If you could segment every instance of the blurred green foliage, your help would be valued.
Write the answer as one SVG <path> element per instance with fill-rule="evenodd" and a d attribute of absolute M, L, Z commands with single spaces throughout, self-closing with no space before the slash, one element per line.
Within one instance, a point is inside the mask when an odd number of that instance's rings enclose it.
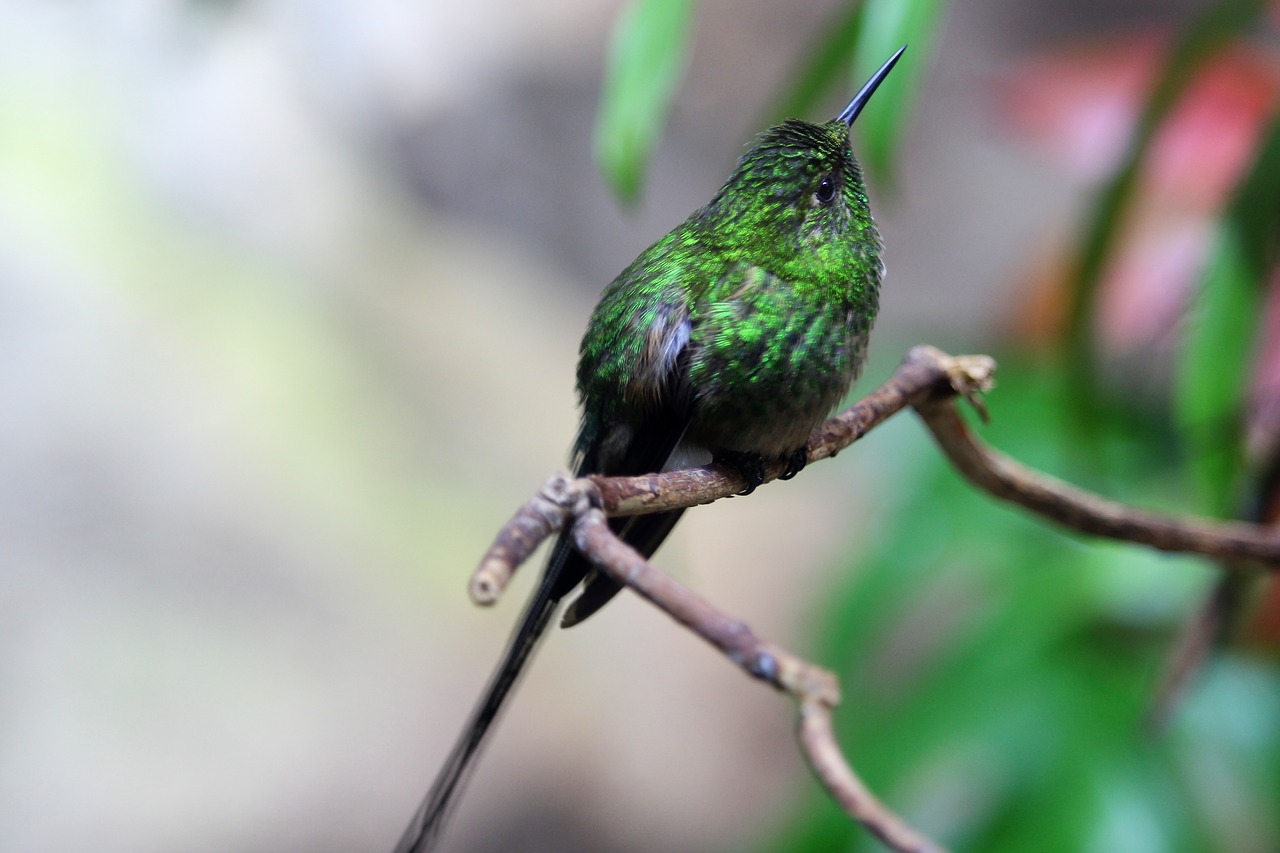
<path fill-rule="evenodd" d="M 1103 391 L 1097 377 L 1096 354 L 1091 334 L 1098 290 L 1109 261 L 1115 254 L 1123 220 L 1137 192 L 1142 168 L 1151 151 L 1153 138 L 1198 72 L 1217 51 L 1256 24 L 1266 5 L 1262 0 L 1222 0 L 1184 28 L 1166 62 L 1162 73 L 1147 98 L 1138 125 L 1130 140 L 1123 162 L 1094 196 L 1077 251 L 1075 267 L 1069 289 L 1070 322 L 1063 354 L 1071 368 L 1071 416 L 1086 435 L 1097 426 L 1098 409 L 1096 403 Z M 1218 466 L 1216 477 L 1231 478 L 1234 473 L 1230 466 Z M 1220 481 L 1207 489 L 1220 494 L 1227 488 Z"/>
<path fill-rule="evenodd" d="M 910 822 L 957 851 L 1270 851 L 1280 847 L 1280 676 L 1273 661 L 1230 651 L 1217 656 L 1163 732 L 1152 732 L 1144 723 L 1174 632 L 1217 572 L 1200 561 L 1072 537 L 979 494 L 960 479 L 920 435 L 918 452 L 904 454 L 899 475 L 905 497 L 884 506 L 873 541 L 858 543 L 824 602 L 811 658 L 835 669 L 845 687 L 836 730 L 867 783 Z M 1265 5 L 1257 0 L 1223 0 L 1184 27 L 1149 93 L 1121 163 L 1096 192 L 1085 214 L 1065 295 L 1067 323 L 1048 360 L 1014 348 L 1001 354 L 998 387 L 989 399 L 995 422 L 984 435 L 1004 452 L 1068 480 L 1092 479 L 1079 463 L 1104 467 L 1110 496 L 1136 504 L 1211 515 L 1238 512 L 1250 487 L 1243 448 L 1245 390 L 1253 369 L 1280 224 L 1280 122 L 1266 130 L 1221 219 L 1192 304 L 1167 403 L 1127 399 L 1099 381 L 1100 355 L 1092 335 L 1099 287 L 1116 252 L 1156 134 L 1198 72 L 1220 49 L 1256 28 Z M 883 90 L 858 127 L 860 150 L 880 176 L 890 173 L 946 3 L 868 1 L 840 6 L 775 104 L 779 114 L 809 116 L 820 97 L 859 81 L 900 43 L 912 48 Z M 763 850 L 792 852 L 879 849 L 878 844 L 837 809 L 815 783 Z M 601 149 L 621 151 L 618 99 L 636 98 L 636 110 L 659 123 L 671 90 L 642 94 L 606 87 L 600 129 Z M 629 51 L 627 64 L 682 65 L 689 40 L 683 31 L 665 50 Z M 645 144 L 629 146 L 630 166 L 601 159 L 607 174 L 639 176 L 657 131 L 649 127 Z M 640 0 L 631 13 L 663 4 Z"/>
<path fill-rule="evenodd" d="M 1213 575 L 1194 561 L 1121 545 L 1077 540 L 973 491 L 923 441 L 902 502 L 887 513 L 838 577 L 844 579 L 824 599 L 824 625 L 810 655 L 840 675 L 845 698 L 835 724 L 843 745 L 866 782 L 909 821 L 958 851 L 1264 851 L 1280 844 L 1280 726 L 1280 676 L 1268 665 L 1228 656 L 1215 665 L 1165 732 L 1152 733 L 1143 726 L 1173 628 Z M 994 420 L 985 437 L 1014 456 L 1057 475 L 1069 475 L 1055 437 L 1061 433 L 1061 386 L 1066 380 L 1011 354 L 1002 355 L 999 384 L 990 401 Z M 1102 417 L 1097 437 L 1120 466 L 1121 500 L 1166 508 L 1177 490 L 1177 438 L 1159 412 L 1143 417 Z M 879 845 L 843 815 L 815 785 L 776 838 L 761 849 L 789 851 L 877 850 Z"/>
<path fill-rule="evenodd" d="M 693 0 L 635 0 L 620 19 L 614 33 L 603 87 L 594 143 L 596 159 L 609 186 L 622 203 L 630 203 L 638 198 L 644 173 L 667 115 L 674 92 L 683 77 L 693 23 Z"/>
<path fill-rule="evenodd" d="M 906 3 L 876 0 L 839 7 L 831 24 L 818 34 L 808 59 L 778 99 L 770 121 L 790 116 L 818 120 L 811 113 L 818 99 L 839 87 L 849 98 L 900 45 L 908 44 L 919 57 L 913 62 L 902 62 L 880 87 L 874 103 L 895 104 L 893 109 L 868 108 L 859 119 L 857 130 L 867 166 L 884 180 L 892 174 L 893 158 L 910 118 L 911 108 L 935 33 L 941 23 L 946 5 L 940 0 L 914 0 Z M 595 129 L 594 147 L 597 166 L 618 201 L 629 205 L 639 197 L 644 174 L 669 113 L 673 96 L 687 66 L 696 15 L 694 0 L 632 0 L 617 23 L 610 48 Z"/>
<path fill-rule="evenodd" d="M 847 76 L 852 92 L 872 75 L 882 62 L 903 44 L 909 45 L 915 61 L 902 63 L 886 78 L 877 94 L 887 108 L 867 109 L 857 122 L 860 155 L 868 169 L 886 184 L 892 176 L 895 157 L 914 107 L 914 102 L 931 54 L 935 31 L 940 27 L 946 4 L 940 0 L 913 0 L 909 2 L 869 2 L 855 5 L 863 11 L 863 23 L 859 30 L 852 57 L 852 73 Z"/>
<path fill-rule="evenodd" d="M 1217 236 L 1201 278 L 1198 310 L 1192 314 L 1178 371 L 1178 412 L 1189 452 L 1187 456 L 1203 496 L 1202 510 L 1227 516 L 1238 503 L 1244 472 L 1244 403 L 1264 310 L 1264 297 L 1271 276 L 1277 237 L 1280 233 L 1280 119 L 1279 113 L 1257 149 L 1254 165 L 1239 182 L 1234 199 L 1217 226 Z"/>

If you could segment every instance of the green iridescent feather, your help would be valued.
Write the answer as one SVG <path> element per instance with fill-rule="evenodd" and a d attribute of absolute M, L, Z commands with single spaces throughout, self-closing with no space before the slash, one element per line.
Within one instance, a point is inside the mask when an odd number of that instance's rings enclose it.
<path fill-rule="evenodd" d="M 804 444 L 810 431 L 844 396 L 863 362 L 867 337 L 876 314 L 882 269 L 880 241 L 872 219 L 861 172 L 848 143 L 848 128 L 840 120 L 822 125 L 791 120 L 763 134 L 711 202 L 639 256 L 605 291 L 582 341 L 577 379 L 584 417 L 576 452 L 593 470 L 605 472 L 628 439 L 629 426 L 663 408 L 679 410 L 686 422 L 688 440 L 714 453 L 756 453 L 769 458 L 785 456 Z M 819 200 L 822 180 L 835 182 L 830 201 Z"/>
<path fill-rule="evenodd" d="M 863 363 L 883 272 L 880 241 L 871 216 L 860 168 L 849 146 L 848 128 L 902 53 L 901 49 L 872 77 L 836 120 L 822 125 L 792 120 L 765 131 L 712 200 L 635 259 L 606 289 L 583 337 L 576 380 L 584 414 L 574 451 L 577 474 L 636 475 L 689 461 L 688 451 L 695 448 L 738 466 L 753 488 L 763 459 L 786 458 L 790 474 L 803 466 L 808 435 L 845 395 Z M 395 853 L 424 853 L 434 847 L 485 737 L 552 619 L 560 600 L 581 584 L 583 591 L 565 613 L 564 624 L 576 624 L 605 604 L 619 588 L 576 550 L 570 531 L 559 536 L 538 588 L 482 698 L 397 847 Z M 675 525 L 682 510 L 610 520 L 612 529 L 645 558 L 653 554 Z"/>

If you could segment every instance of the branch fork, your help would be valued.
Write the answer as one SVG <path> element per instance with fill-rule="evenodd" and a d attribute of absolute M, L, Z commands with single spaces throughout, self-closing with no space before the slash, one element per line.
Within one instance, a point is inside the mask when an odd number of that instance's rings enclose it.
<path fill-rule="evenodd" d="M 607 518 L 658 512 L 709 503 L 739 493 L 745 484 L 736 470 L 714 465 L 636 477 L 554 476 L 503 527 L 473 575 L 469 591 L 475 604 L 495 603 L 516 570 L 545 539 L 562 530 L 571 529 L 576 547 L 601 571 L 630 588 L 722 652 L 749 675 L 793 697 L 798 705 L 798 741 L 809 767 L 839 805 L 891 849 L 905 853 L 940 853 L 943 849 L 886 808 L 855 774 L 834 736 L 831 711 L 841 702 L 838 681 L 830 672 L 756 636 L 746 623 L 723 614 L 702 597 L 660 571 L 611 531 Z M 974 485 L 1064 526 L 1084 533 L 1143 544 L 1166 551 L 1184 552 L 1258 565 L 1274 571 L 1280 566 L 1280 535 L 1260 526 L 1169 515 L 1132 508 L 1097 496 L 1027 468 L 976 440 L 955 406 L 958 397 L 967 401 L 985 422 L 989 418 L 981 396 L 994 387 L 995 361 L 986 355 L 951 356 L 927 345 L 913 348 L 885 385 L 813 430 L 808 447 L 810 463 L 833 456 L 902 409 L 913 406 L 954 466 Z M 765 482 L 778 478 L 786 469 L 782 462 L 766 467 Z"/>

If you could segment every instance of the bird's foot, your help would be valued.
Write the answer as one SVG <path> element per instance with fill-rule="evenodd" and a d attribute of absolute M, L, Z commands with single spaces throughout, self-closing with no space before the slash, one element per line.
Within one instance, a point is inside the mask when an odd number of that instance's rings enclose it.
<path fill-rule="evenodd" d="M 808 451 L 807 446 L 802 446 L 791 453 L 787 460 L 787 467 L 784 472 L 780 475 L 780 479 L 785 480 L 791 479 L 802 470 L 806 467 L 808 460 Z"/>
<path fill-rule="evenodd" d="M 765 465 L 763 457 L 757 453 L 734 451 L 726 451 L 717 455 L 714 461 L 720 464 L 733 468 L 746 480 L 746 488 L 738 494 L 746 496 L 752 493 L 765 480 Z"/>

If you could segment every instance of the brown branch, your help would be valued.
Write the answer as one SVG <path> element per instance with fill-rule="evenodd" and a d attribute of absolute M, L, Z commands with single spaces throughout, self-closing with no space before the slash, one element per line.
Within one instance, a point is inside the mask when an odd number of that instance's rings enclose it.
<path fill-rule="evenodd" d="M 517 568 L 525 562 L 545 539 L 562 528 L 567 518 L 580 515 L 594 496 L 594 490 L 585 481 L 572 479 L 566 475 L 559 474 L 551 477 L 531 500 L 519 509 L 501 530 L 475 570 L 470 581 L 469 592 L 474 603 L 485 606 L 495 603 Z"/>
<path fill-rule="evenodd" d="M 931 347 L 919 346 L 912 349 L 899 367 L 885 383 L 852 406 L 821 424 L 811 435 L 808 447 L 808 460 L 814 462 L 834 456 L 903 408 L 920 405 L 934 399 L 945 399 L 963 393 L 980 406 L 976 392 L 989 388 L 995 365 L 993 360 L 985 356 L 949 356 Z M 734 468 L 713 465 L 634 477 L 590 477 L 599 492 L 601 505 L 609 516 L 637 515 L 704 504 L 742 492 L 747 483 Z M 774 462 L 765 469 L 765 482 L 775 479 L 785 471 L 785 462 Z"/>
<path fill-rule="evenodd" d="M 663 511 L 703 504 L 738 493 L 747 485 L 735 470 L 713 465 L 638 477 L 555 477 L 505 525 L 473 576 L 470 593 L 478 604 L 492 604 L 516 570 L 548 536 L 572 522 L 576 546 L 600 569 L 636 591 L 717 648 L 747 672 L 796 698 L 800 709 L 799 742 L 814 773 L 846 812 L 896 851 L 939 851 L 934 843 L 911 829 L 877 800 L 855 774 L 841 752 L 832 732 L 831 711 L 840 699 L 833 675 L 757 638 L 746 624 L 730 618 L 655 568 L 610 530 L 605 518 Z M 1162 550 L 1195 553 L 1231 561 L 1256 563 L 1274 570 L 1280 566 L 1280 536 L 1257 525 L 1219 522 L 1136 509 L 1092 494 L 1031 470 L 977 441 L 960 418 L 954 397 L 963 396 L 986 418 L 979 394 L 991 388 L 994 362 L 986 356 L 950 356 L 930 347 L 915 347 L 885 384 L 814 431 L 808 446 L 810 462 L 832 457 L 903 408 L 914 406 L 951 462 L 974 484 L 1001 499 L 1016 503 L 1057 523 L 1085 533 L 1149 545 Z M 766 468 L 766 482 L 782 474 L 785 466 L 778 462 Z"/>
<path fill-rule="evenodd" d="M 811 769 L 842 809 L 894 850 L 932 851 L 942 853 L 944 849 L 903 822 L 883 805 L 858 777 L 841 751 L 833 731 L 831 707 L 796 697 L 800 700 L 799 739 Z"/>
<path fill-rule="evenodd" d="M 601 507 L 608 516 L 638 515 L 704 504 L 740 493 L 747 485 L 735 468 L 713 465 L 633 477 L 591 476 L 575 480 L 564 474 L 556 475 L 505 525 L 473 575 L 469 589 L 474 602 L 484 606 L 495 602 L 516 570 L 546 537 L 561 529 L 566 519 L 577 515 L 574 509 L 584 501 Z M 811 435 L 807 454 L 810 462 L 832 457 L 902 409 L 964 394 L 982 411 L 977 393 L 990 388 L 995 362 L 987 356 L 949 356 L 930 346 L 913 347 L 895 373 L 881 386 L 844 411 L 821 424 Z M 775 479 L 785 472 L 785 464 L 776 461 L 765 468 L 765 483 Z"/>
<path fill-rule="evenodd" d="M 718 611 L 709 602 L 654 567 L 610 529 L 603 511 L 594 507 L 578 517 L 574 526 L 575 545 L 602 571 L 633 590 L 704 639 L 752 676 L 794 697 L 799 707 L 798 739 L 813 772 L 844 810 L 892 849 L 906 853 L 943 853 L 939 846 L 907 825 L 870 792 L 843 756 L 833 731 L 831 715 L 841 698 L 835 675 L 757 637 L 749 626 Z"/>
<path fill-rule="evenodd" d="M 962 422 L 954 398 L 963 395 L 986 417 L 979 394 L 991 388 L 995 362 L 986 356 L 950 356 L 932 347 L 916 346 L 885 384 L 814 430 L 808 446 L 810 462 L 832 457 L 899 411 L 914 406 L 956 468 L 977 487 L 1083 533 L 1142 544 L 1168 551 L 1194 553 L 1229 561 L 1254 563 L 1274 571 L 1280 567 L 1280 535 L 1266 527 L 1238 522 L 1224 522 L 1137 509 L 1098 496 L 1028 468 L 979 442 Z M 535 548 L 540 539 L 524 540 L 535 531 L 547 535 L 560 527 L 554 521 L 571 515 L 570 504 L 585 499 L 601 507 L 609 517 L 652 513 L 704 504 L 739 493 L 746 483 L 735 469 L 714 465 L 633 477 L 591 476 L 575 482 L 558 476 L 507 525 L 520 524 L 521 531 L 504 530 L 500 538 L 519 539 L 515 553 L 523 553 L 526 544 Z M 487 575 L 477 597 L 475 581 L 472 594 L 480 604 L 493 602 L 510 574 L 504 572 L 505 560 L 491 561 L 489 557 L 500 556 L 497 542 L 481 567 Z M 766 466 L 765 481 L 774 480 L 786 470 L 783 462 Z"/>
<path fill-rule="evenodd" d="M 1142 544 L 1164 551 L 1200 554 L 1224 560 L 1259 564 L 1275 571 L 1280 565 L 1280 536 L 1268 528 L 1242 522 L 1225 522 L 1138 509 L 1095 495 L 1030 469 L 978 441 L 967 428 L 952 402 L 929 401 L 916 409 L 953 465 L 972 483 L 1000 499 L 1015 503 L 1062 525 L 1087 534 Z"/>

